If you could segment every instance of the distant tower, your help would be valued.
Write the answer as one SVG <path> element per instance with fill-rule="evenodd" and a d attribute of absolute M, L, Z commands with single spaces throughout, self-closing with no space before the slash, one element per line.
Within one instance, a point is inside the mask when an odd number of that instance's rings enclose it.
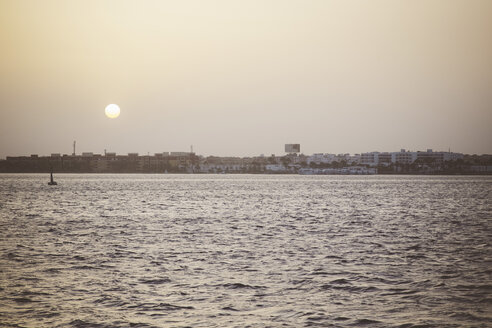
<path fill-rule="evenodd" d="M 193 153 L 193 145 L 191 145 L 190 148 L 190 153 Z"/>
<path fill-rule="evenodd" d="M 291 154 L 295 154 L 300 152 L 300 144 L 285 144 L 285 152 Z"/>
<path fill-rule="evenodd" d="M 76 141 L 73 141 L 73 151 L 72 155 L 75 156 L 76 152 Z"/>

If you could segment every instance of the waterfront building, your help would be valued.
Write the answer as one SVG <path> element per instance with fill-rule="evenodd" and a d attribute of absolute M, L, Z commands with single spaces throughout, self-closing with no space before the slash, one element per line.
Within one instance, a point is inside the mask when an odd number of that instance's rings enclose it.
<path fill-rule="evenodd" d="M 199 172 L 206 173 L 219 173 L 226 172 L 235 173 L 244 172 L 248 166 L 245 159 L 237 157 L 222 157 L 210 156 L 206 158 L 200 158 L 198 162 Z"/>
<path fill-rule="evenodd" d="M 462 159 L 464 158 L 464 154 L 461 153 L 445 152 L 443 154 L 443 160 L 446 161 L 453 161 L 457 160 Z"/>
<path fill-rule="evenodd" d="M 349 155 L 347 162 L 348 163 L 351 165 L 356 165 L 360 164 L 361 156 L 360 154 Z"/>
<path fill-rule="evenodd" d="M 440 164 L 444 162 L 445 161 L 452 161 L 460 159 L 463 159 L 463 154 L 458 153 L 444 152 L 435 152 L 434 153 L 432 149 L 427 149 L 427 151 L 426 152 L 422 152 L 418 151 L 417 154 L 417 160 L 419 160 L 425 163 L 435 163 Z"/>
<path fill-rule="evenodd" d="M 417 153 L 415 152 L 406 151 L 405 149 L 401 149 L 400 152 L 393 152 L 392 155 L 392 161 L 393 163 L 404 164 L 410 164 L 414 162 L 417 158 Z"/>
<path fill-rule="evenodd" d="M 373 166 L 377 166 L 379 163 L 379 152 L 370 152 L 368 153 L 362 153 L 360 159 L 360 164 L 364 165 Z"/>
<path fill-rule="evenodd" d="M 318 164 L 330 164 L 335 161 L 336 161 L 336 155 L 334 154 L 329 154 L 317 153 L 310 156 L 308 156 L 306 161 L 308 165 L 312 163 Z"/>
<path fill-rule="evenodd" d="M 387 166 L 388 166 L 393 163 L 392 158 L 392 153 L 387 152 L 383 152 L 378 154 L 378 165 Z"/>

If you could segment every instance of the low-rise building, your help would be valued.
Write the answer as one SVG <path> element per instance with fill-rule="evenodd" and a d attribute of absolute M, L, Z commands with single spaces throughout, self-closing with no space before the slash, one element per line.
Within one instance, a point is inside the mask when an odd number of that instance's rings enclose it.
<path fill-rule="evenodd" d="M 393 152 L 392 155 L 392 161 L 393 163 L 402 164 L 410 164 L 414 162 L 417 158 L 417 153 L 415 152 L 406 151 L 405 149 L 401 149 L 400 152 Z"/>
<path fill-rule="evenodd" d="M 445 161 L 452 161 L 460 159 L 462 159 L 464 155 L 460 153 L 444 152 L 435 152 L 431 149 L 427 149 L 427 151 L 426 152 L 422 152 L 418 151 L 417 154 L 417 160 L 419 160 L 425 163 L 433 163 L 440 164 Z"/>
<path fill-rule="evenodd" d="M 360 159 L 360 163 L 361 165 L 376 166 L 379 164 L 379 152 L 371 152 L 367 153 L 362 153 Z"/>
<path fill-rule="evenodd" d="M 387 166 L 388 166 L 393 163 L 392 158 L 393 158 L 392 153 L 387 152 L 383 152 L 378 154 L 378 165 Z"/>

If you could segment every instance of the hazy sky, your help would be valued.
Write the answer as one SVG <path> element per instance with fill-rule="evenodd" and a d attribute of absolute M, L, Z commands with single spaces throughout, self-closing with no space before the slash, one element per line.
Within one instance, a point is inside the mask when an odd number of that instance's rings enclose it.
<path fill-rule="evenodd" d="M 77 153 L 88 151 L 103 153 L 105 149 L 122 154 L 133 152 L 189 151 L 191 144 L 199 155 L 282 155 L 284 143 L 300 143 L 302 152 L 355 153 L 370 151 L 424 150 L 429 148 L 469 153 L 492 153 L 492 1 L 466 0 L 350 0 L 290 1 L 286 0 L 162 1 L 45 1 L 0 0 L 0 156 L 60 153 L 72 153 L 72 141 L 77 139 Z M 103 110 L 109 102 L 121 106 L 121 116 L 116 119 L 107 119 Z"/>

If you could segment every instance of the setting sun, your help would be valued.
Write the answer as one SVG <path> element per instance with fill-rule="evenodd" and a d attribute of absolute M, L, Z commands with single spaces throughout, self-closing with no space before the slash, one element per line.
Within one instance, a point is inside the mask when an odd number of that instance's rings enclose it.
<path fill-rule="evenodd" d="M 105 109 L 105 113 L 108 118 L 117 118 L 120 114 L 120 109 L 118 105 L 114 104 L 109 104 Z"/>

